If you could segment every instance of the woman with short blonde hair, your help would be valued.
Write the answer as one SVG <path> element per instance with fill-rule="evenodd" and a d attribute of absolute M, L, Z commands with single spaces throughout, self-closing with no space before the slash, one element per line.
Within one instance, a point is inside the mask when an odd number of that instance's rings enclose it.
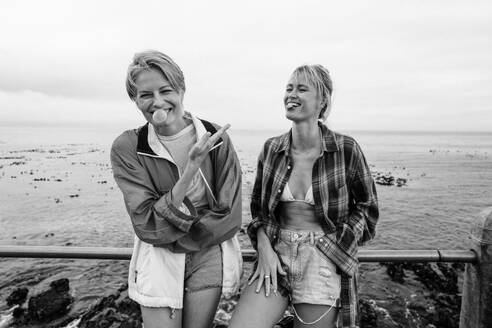
<path fill-rule="evenodd" d="M 123 194 L 125 204 L 135 232 L 134 247 L 129 270 L 129 297 L 140 304 L 145 328 L 171 327 L 176 328 L 211 327 L 221 294 L 233 295 L 238 289 L 242 261 L 240 254 L 238 241 L 235 235 L 241 225 L 241 167 L 227 132 L 229 125 L 222 127 L 198 118 L 184 110 L 183 101 L 185 90 L 184 76 L 180 68 L 169 56 L 157 51 L 147 51 L 136 54 L 128 69 L 126 88 L 129 96 L 135 103 L 147 122 L 139 128 L 126 131 L 114 141 L 111 151 L 111 160 L 114 177 Z"/>

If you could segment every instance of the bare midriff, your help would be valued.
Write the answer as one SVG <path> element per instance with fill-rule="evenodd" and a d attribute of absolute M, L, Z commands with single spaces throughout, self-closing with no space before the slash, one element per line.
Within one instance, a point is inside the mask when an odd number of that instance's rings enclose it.
<path fill-rule="evenodd" d="M 319 221 L 316 217 L 315 212 L 315 208 L 314 206 L 302 201 L 292 201 L 286 202 L 281 200 L 278 205 L 279 211 L 279 217 L 281 228 L 292 230 L 309 230 L 313 231 L 322 230 L 322 227 Z"/>

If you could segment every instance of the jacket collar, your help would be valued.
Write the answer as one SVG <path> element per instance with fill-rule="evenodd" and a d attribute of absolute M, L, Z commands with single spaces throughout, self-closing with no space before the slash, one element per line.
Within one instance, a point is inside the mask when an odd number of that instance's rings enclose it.
<path fill-rule="evenodd" d="M 159 140 L 156 132 L 154 127 L 151 123 L 147 123 L 138 130 L 138 136 L 137 153 L 143 155 L 154 157 L 158 157 L 163 158 L 169 161 L 174 163 L 174 161 L 168 150 L 167 150 Z M 201 121 L 190 113 L 185 111 L 186 118 L 191 120 L 194 126 L 196 131 L 197 139 L 198 140 L 207 132 L 205 127 Z"/>
<path fill-rule="evenodd" d="M 335 134 L 327 126 L 320 122 L 318 122 L 318 126 L 320 130 L 321 134 L 321 138 L 322 152 L 335 152 L 339 151 L 337 143 L 337 139 Z M 288 132 L 280 136 L 279 142 L 275 150 L 277 152 L 283 152 L 288 156 L 290 148 L 292 137 L 292 128 Z"/>

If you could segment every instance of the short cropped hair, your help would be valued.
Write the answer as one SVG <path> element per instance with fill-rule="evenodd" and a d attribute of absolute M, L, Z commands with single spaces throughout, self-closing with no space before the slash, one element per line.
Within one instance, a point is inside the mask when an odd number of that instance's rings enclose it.
<path fill-rule="evenodd" d="M 331 102 L 333 90 L 333 83 L 329 71 L 321 65 L 317 64 L 315 65 L 303 65 L 296 68 L 292 74 L 294 79 L 304 78 L 315 87 L 318 93 L 322 98 L 326 102 L 322 109 L 318 118 L 324 121 L 328 116 L 331 110 Z"/>
<path fill-rule="evenodd" d="M 137 91 L 136 80 L 139 74 L 143 71 L 154 69 L 163 74 L 164 78 L 167 79 L 173 89 L 179 92 L 180 91 L 185 92 L 185 82 L 183 73 L 177 64 L 167 55 L 158 51 L 152 50 L 149 50 L 141 52 L 135 54 L 133 59 L 128 68 L 126 82 L 126 89 L 130 99 L 134 101 L 137 95 Z"/>

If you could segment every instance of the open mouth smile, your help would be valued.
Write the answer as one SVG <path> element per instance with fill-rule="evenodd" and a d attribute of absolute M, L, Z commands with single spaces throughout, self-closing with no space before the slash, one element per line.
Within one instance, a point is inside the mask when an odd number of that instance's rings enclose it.
<path fill-rule="evenodd" d="M 296 102 L 287 102 L 286 107 L 288 110 L 296 108 L 300 106 L 300 104 Z"/>

